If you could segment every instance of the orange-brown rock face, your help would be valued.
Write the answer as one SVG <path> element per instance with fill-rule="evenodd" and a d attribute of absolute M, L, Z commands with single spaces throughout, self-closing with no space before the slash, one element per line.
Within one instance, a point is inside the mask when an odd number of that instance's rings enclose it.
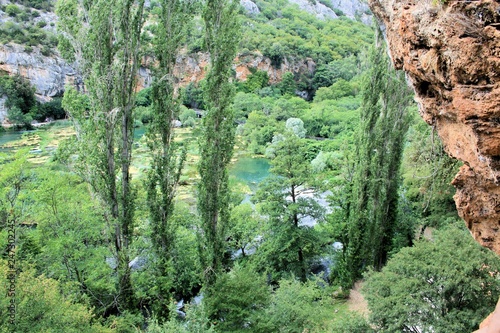
<path fill-rule="evenodd" d="M 431 1 L 369 0 L 371 9 L 384 27 L 392 60 L 397 68 L 405 70 L 415 90 L 422 116 L 427 123 L 436 128 L 449 154 L 463 161 L 464 165 L 452 183 L 458 189 L 455 198 L 458 211 L 478 242 L 500 254 L 500 2 L 491 0 L 469 1 L 448 0 L 446 4 L 435 4 Z"/>

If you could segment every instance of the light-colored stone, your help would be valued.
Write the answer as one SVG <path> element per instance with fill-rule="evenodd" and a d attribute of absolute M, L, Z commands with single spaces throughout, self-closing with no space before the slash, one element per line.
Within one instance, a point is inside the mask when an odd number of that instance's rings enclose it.
<path fill-rule="evenodd" d="M 337 14 L 331 9 L 318 1 L 314 0 L 313 1 L 307 0 L 289 0 L 290 3 L 297 4 L 300 9 L 312 14 L 316 15 L 317 18 L 322 19 L 334 19 L 338 18 Z"/>
<path fill-rule="evenodd" d="M 367 3 L 363 1 L 351 0 L 331 0 L 332 6 L 337 9 L 341 11 L 346 17 L 353 19 L 358 18 L 364 23 L 368 25 L 372 23 L 372 14 L 369 8 Z"/>
<path fill-rule="evenodd" d="M 0 126 L 2 125 L 7 118 L 7 108 L 5 107 L 5 103 L 7 98 L 4 96 L 0 96 Z"/>
<path fill-rule="evenodd" d="M 260 11 L 258 7 L 255 3 L 250 0 L 240 0 L 240 3 L 247 13 L 251 15 L 256 15 L 260 13 Z"/>
<path fill-rule="evenodd" d="M 8 73 L 12 75 L 18 74 L 29 80 L 36 89 L 36 94 L 43 96 L 50 97 L 62 95 L 65 83 L 75 76 L 75 70 L 61 58 L 56 56 L 50 57 L 43 56 L 37 48 L 33 48 L 33 52 L 28 54 L 24 52 L 24 47 L 19 45 L 9 44 L 5 45 L 0 45 L 0 70 Z"/>

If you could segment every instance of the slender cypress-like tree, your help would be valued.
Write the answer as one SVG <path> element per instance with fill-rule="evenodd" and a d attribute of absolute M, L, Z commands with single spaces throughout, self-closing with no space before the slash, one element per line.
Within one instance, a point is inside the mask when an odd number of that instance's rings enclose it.
<path fill-rule="evenodd" d="M 398 221 L 397 212 L 400 178 L 399 172 L 406 133 L 409 127 L 410 115 L 407 109 L 411 100 L 411 94 L 402 72 L 396 72 L 390 64 L 381 40 L 378 45 L 371 50 L 369 60 L 370 67 L 364 84 L 361 117 L 356 152 L 355 151 L 356 167 L 351 193 L 348 217 L 348 246 L 345 259 L 350 275 L 350 284 L 360 277 L 364 268 L 371 266 L 378 270 L 386 263 Z"/>
<path fill-rule="evenodd" d="M 146 182 L 147 192 L 147 198 L 150 214 L 150 221 L 152 228 L 152 239 L 157 256 L 157 280 L 159 291 L 159 296 L 168 295 L 171 278 L 168 273 L 171 266 L 171 252 L 175 229 L 170 222 L 174 206 L 173 202 L 186 154 L 185 150 L 173 140 L 173 123 L 179 112 L 180 103 L 174 87 L 175 80 L 174 69 L 177 54 L 183 43 L 186 33 L 186 28 L 190 20 L 190 2 L 178 0 L 161 0 L 160 5 L 160 10 L 158 14 L 153 47 L 156 64 L 153 70 L 154 80 L 152 86 L 153 117 L 147 132 L 148 145 L 153 157 L 151 168 L 148 173 Z M 168 308 L 168 304 L 164 304 L 164 308 Z M 168 296 L 163 301 L 168 302 Z"/>
<path fill-rule="evenodd" d="M 213 285 L 217 275 L 223 266 L 224 242 L 224 229 L 229 217 L 229 195 L 227 166 L 233 154 L 234 138 L 235 133 L 234 116 L 231 106 L 234 90 L 230 80 L 232 63 L 235 56 L 240 32 L 237 11 L 237 2 L 233 0 L 208 0 L 203 13 L 206 30 L 205 42 L 210 55 L 210 70 L 207 75 L 204 87 L 205 101 L 207 112 L 203 120 L 203 132 L 200 139 L 200 162 L 198 168 L 201 178 L 198 188 L 198 207 L 202 222 L 203 240 L 201 245 L 203 265 L 205 270 L 205 284 L 208 288 Z"/>
<path fill-rule="evenodd" d="M 73 119 L 77 130 L 80 163 L 78 163 L 81 175 L 85 178 L 105 207 L 106 217 L 112 236 L 111 247 L 116 255 L 118 283 L 118 294 L 115 301 L 108 306 L 120 309 L 129 308 L 133 305 L 133 291 L 130 279 L 129 258 L 128 248 L 131 242 L 135 207 L 134 201 L 135 195 L 131 183 L 130 167 L 133 136 L 133 113 L 136 79 L 139 62 L 140 38 L 143 24 L 144 0 L 97 0 L 91 1 L 69 0 L 59 0 L 57 7 L 59 29 L 70 42 L 75 52 L 75 57 L 83 76 L 91 105 L 88 110 L 74 105 L 66 99 L 65 104 Z"/>

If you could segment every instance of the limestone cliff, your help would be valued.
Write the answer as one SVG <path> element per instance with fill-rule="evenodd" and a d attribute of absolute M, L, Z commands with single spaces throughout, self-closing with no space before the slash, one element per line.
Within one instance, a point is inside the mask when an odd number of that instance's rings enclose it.
<path fill-rule="evenodd" d="M 442 5 L 431 1 L 369 0 L 369 6 L 384 28 L 392 60 L 396 67 L 405 70 L 415 90 L 422 117 L 430 125 L 436 128 L 449 154 L 463 161 L 464 165 L 452 183 L 458 189 L 455 198 L 458 211 L 477 241 L 500 254 L 500 2 L 491 0 L 467 1 L 447 1 Z"/>
<path fill-rule="evenodd" d="M 234 60 L 232 67 L 235 73 L 235 80 L 244 82 L 254 69 L 267 72 L 269 77 L 269 83 L 275 84 L 280 82 L 284 73 L 289 72 L 300 74 L 312 75 L 314 73 L 316 66 L 315 62 L 309 58 L 298 60 L 292 63 L 285 58 L 278 68 L 273 66 L 270 58 L 263 56 L 259 51 L 255 51 L 250 54 L 240 54 Z M 205 77 L 210 61 L 208 53 L 201 52 L 194 54 L 187 54 L 184 52 L 177 56 L 174 73 L 178 80 L 176 85 L 183 87 L 191 83 L 199 82 Z M 152 80 L 149 68 L 151 67 L 153 59 L 149 57 L 144 57 L 139 73 L 138 84 L 137 90 L 140 90 L 150 85 Z"/>
<path fill-rule="evenodd" d="M 0 45 L 0 70 L 11 75 L 18 74 L 28 79 L 35 88 L 37 94 L 40 98 L 58 96 L 62 95 L 65 83 L 73 83 L 75 79 L 75 70 L 61 58 L 56 56 L 47 57 L 41 54 L 37 47 L 32 53 L 26 53 L 23 46 L 12 44 Z"/>

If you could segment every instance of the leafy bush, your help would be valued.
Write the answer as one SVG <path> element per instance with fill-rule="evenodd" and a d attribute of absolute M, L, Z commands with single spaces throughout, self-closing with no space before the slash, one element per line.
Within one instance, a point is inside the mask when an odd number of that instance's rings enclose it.
<path fill-rule="evenodd" d="M 57 281 L 43 276 L 36 276 L 36 272 L 32 269 L 24 269 L 16 278 L 16 287 L 15 292 L 17 301 L 16 310 L 16 316 L 17 320 L 14 326 L 10 325 L 7 314 L 0 316 L 0 327 L 12 329 L 8 331 L 22 333 L 35 332 L 74 333 L 78 332 L 87 333 L 110 333 L 115 331 L 94 323 L 92 312 L 83 305 L 75 302 L 71 295 L 71 290 Z M 2 295 L 7 295 L 7 277 L 10 271 L 5 260 L 0 260 L 0 288 Z M 11 298 L 3 296 L 0 300 L 1 309 L 8 309 Z"/>
<path fill-rule="evenodd" d="M 329 327 L 329 332 L 336 333 L 375 333 L 375 330 L 372 328 L 364 317 L 356 312 L 350 312 L 342 317 Z"/>
<path fill-rule="evenodd" d="M 197 85 L 191 82 L 185 88 L 181 89 L 182 103 L 186 106 L 192 108 L 197 108 L 204 109 L 203 95 L 202 84 L 200 83 Z"/>
<path fill-rule="evenodd" d="M 208 318 L 203 304 L 198 305 L 187 306 L 185 321 L 178 318 L 170 318 L 166 323 L 160 324 L 156 318 L 151 318 L 148 322 L 146 333 L 216 333 L 216 331 Z M 173 313 L 176 309 L 173 303 L 169 310 Z"/>
<path fill-rule="evenodd" d="M 191 118 L 194 120 L 195 117 L 196 119 L 196 114 L 194 110 L 192 109 L 187 108 L 183 106 L 182 108 L 181 106 L 181 111 L 179 115 L 179 119 L 183 124 L 188 120 L 186 119 Z"/>
<path fill-rule="evenodd" d="M 194 127 L 196 124 L 196 120 L 192 117 L 188 117 L 182 124 L 183 127 Z"/>
<path fill-rule="evenodd" d="M 14 0 L 14 1 L 23 5 L 27 7 L 31 7 L 40 10 L 50 11 L 51 10 L 53 6 L 52 1 L 42 0 Z"/>
<path fill-rule="evenodd" d="M 257 70 L 256 72 L 249 75 L 244 85 L 245 89 L 245 91 L 250 93 L 254 93 L 267 86 L 268 86 L 269 77 L 266 71 Z"/>
<path fill-rule="evenodd" d="M 265 276 L 260 275 L 251 269 L 236 265 L 230 272 L 219 277 L 214 287 L 214 292 L 207 297 L 206 304 L 210 312 L 210 316 L 218 321 L 217 329 L 221 332 L 231 332 L 254 331 L 254 327 L 258 324 L 259 316 L 269 303 L 270 293 L 270 289 L 267 285 Z"/>
<path fill-rule="evenodd" d="M 5 9 L 5 11 L 9 16 L 14 17 L 18 15 L 18 14 L 22 12 L 20 8 L 17 5 L 13 4 L 8 4 Z"/>
<path fill-rule="evenodd" d="M 63 108 L 61 104 L 62 102 L 62 98 L 58 97 L 50 101 L 39 105 L 38 109 L 38 113 L 33 118 L 38 121 L 45 121 L 47 118 L 51 118 L 55 120 L 60 119 L 64 119 L 66 116 L 66 112 Z"/>
<path fill-rule="evenodd" d="M 34 88 L 31 86 L 30 82 L 18 75 L 13 77 L 5 76 L 0 76 L 0 96 L 4 94 L 7 98 L 5 105 L 8 110 L 8 118 L 13 122 L 25 126 L 29 126 L 32 119 L 31 115 L 37 114 L 38 110 L 38 104 L 35 98 L 34 92 L 35 92 Z"/>
<path fill-rule="evenodd" d="M 150 123 L 152 120 L 152 110 L 150 105 L 149 107 L 143 106 L 137 106 L 134 111 L 136 119 L 140 120 L 141 123 L 144 124 Z"/>
<path fill-rule="evenodd" d="M 36 27 L 42 28 L 46 26 L 47 24 L 47 22 L 43 20 L 39 21 L 38 21 L 36 25 L 38 26 Z"/>
<path fill-rule="evenodd" d="M 469 232 L 455 227 L 449 227 L 439 232 L 435 232 L 432 241 L 424 240 L 417 242 L 414 247 L 403 249 L 390 260 L 381 272 L 369 274 L 364 290 L 371 313 L 370 319 L 380 332 L 470 332 L 476 329 L 478 325 L 494 307 L 500 293 L 500 261 L 494 253 L 482 247 L 473 240 Z"/>
<path fill-rule="evenodd" d="M 332 316 L 333 309 L 326 294 L 326 290 L 321 288 L 316 281 L 309 281 L 302 283 L 294 279 L 284 279 L 279 282 L 279 287 L 272 296 L 270 304 L 262 314 L 260 318 L 256 332 L 279 332 L 300 333 L 312 331 L 324 332 L 325 330 L 321 329 L 321 325 Z"/>
<path fill-rule="evenodd" d="M 136 106 L 142 106 L 146 107 L 151 105 L 152 101 L 151 98 L 152 88 L 150 87 L 146 88 L 145 88 L 138 92 L 136 98 L 135 102 Z"/>

